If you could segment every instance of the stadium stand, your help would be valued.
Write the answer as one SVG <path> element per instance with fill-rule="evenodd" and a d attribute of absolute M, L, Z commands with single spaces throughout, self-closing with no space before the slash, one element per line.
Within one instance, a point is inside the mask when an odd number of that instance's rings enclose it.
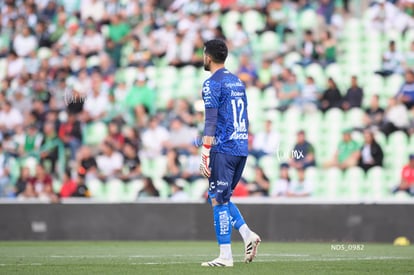
<path fill-rule="evenodd" d="M 174 140 L 176 148 L 166 145 L 171 133 L 171 122 L 177 118 L 187 127 L 195 145 L 203 129 L 202 110 L 199 106 L 202 82 L 208 77 L 199 61 L 203 51 L 194 42 L 197 35 L 206 40 L 215 37 L 225 38 L 231 49 L 226 65 L 232 72 L 239 72 L 241 55 L 249 55 L 252 69 L 259 73 L 264 60 L 270 60 L 269 74 L 271 81 L 263 86 L 257 82 L 249 83 L 246 91 L 248 95 L 251 139 L 262 130 L 266 120 L 271 120 L 280 137 L 279 149 L 274 154 L 263 157 L 258 164 L 269 178 L 273 187 L 279 176 L 279 164 L 291 157 L 297 131 L 304 129 L 307 137 L 314 146 L 317 166 L 305 170 L 305 178 L 313 184 L 312 196 L 321 200 L 328 199 L 378 200 L 401 197 L 391 193 L 392 187 L 398 183 L 402 167 L 407 163 L 410 152 L 414 152 L 414 112 L 403 105 L 407 113 L 407 127 L 386 135 L 379 129 L 371 129 L 385 156 L 382 167 L 375 167 L 365 172 L 357 166 L 343 171 L 336 168 L 324 169 L 321 164 L 331 158 L 345 129 L 351 129 L 353 137 L 362 145 L 363 139 L 362 130 L 367 127 L 366 110 L 373 94 L 379 96 L 380 107 L 389 111 L 388 99 L 396 96 L 407 79 L 403 73 L 398 72 L 384 78 L 374 73 L 383 66 L 383 57 L 390 41 L 395 41 L 398 51 L 404 58 L 396 61 L 405 70 L 414 70 L 414 64 L 403 60 L 413 60 L 414 22 L 412 1 L 386 1 L 396 17 L 382 19 L 386 29 L 378 29 L 372 17 L 382 5 L 374 1 L 353 1 L 345 11 L 343 1 L 330 1 L 335 7 L 333 14 L 321 7 L 319 1 L 255 1 L 253 6 L 246 1 L 236 1 L 229 7 L 222 1 L 69 1 L 5 0 L 1 2 L 0 73 L 1 86 L 0 137 L 1 142 L 0 159 L 0 196 L 25 201 L 25 192 L 19 193 L 16 186 L 22 167 L 28 167 L 32 178 L 36 178 L 36 164 L 42 164 L 53 179 L 53 189 L 58 194 L 63 183 L 63 173 L 67 168 L 79 186 L 88 186 L 87 196 L 100 200 L 115 201 L 135 201 L 145 176 L 152 178 L 161 198 L 168 198 L 171 194 L 171 184 L 164 180 L 169 165 L 166 156 L 168 150 L 178 150 L 176 178 L 190 199 L 203 199 L 207 184 L 206 180 L 182 181 L 181 170 L 191 156 L 178 139 Z M 316 106 L 329 78 L 335 79 L 342 97 L 349 87 L 351 76 L 356 75 L 364 93 L 361 107 L 348 110 L 332 108 L 325 112 L 300 108 L 301 92 L 289 103 L 287 110 L 281 109 L 281 86 L 292 75 L 296 76 L 296 84 L 302 88 L 308 75 L 314 78 L 318 91 L 314 96 Z M 89 148 L 91 155 L 70 160 L 70 148 L 64 145 L 70 141 L 72 128 L 67 129 L 68 140 L 57 139 L 53 143 L 42 132 L 44 123 L 53 123 L 58 134 L 60 125 L 67 121 L 68 113 L 74 113 L 82 129 L 81 146 Z M 106 177 L 105 165 L 97 165 L 96 157 L 104 153 L 103 143 L 110 143 L 112 148 L 122 156 L 122 166 L 113 168 L 112 177 Z M 167 135 L 154 133 L 149 142 L 141 137 L 148 130 L 152 117 L 159 121 L 159 130 Z M 245 182 L 253 181 L 256 162 L 250 157 L 244 174 Z M 137 159 L 125 158 L 125 143 L 132 144 L 137 152 Z M 31 127 L 35 127 L 42 140 L 40 147 L 33 146 L 35 141 L 29 133 Z M 138 165 L 142 174 L 130 180 L 120 180 Z M 35 184 L 39 197 L 45 187 L 42 181 L 27 180 L 26 184 Z M 58 165 L 54 168 L 46 154 L 56 152 Z M 91 14 L 98 2 L 104 3 L 102 13 Z M 313 41 L 304 41 L 304 32 L 313 30 Z M 333 37 L 328 41 L 322 38 L 323 31 L 330 31 Z M 309 50 L 311 59 L 310 65 L 301 63 Z M 110 132 L 109 122 L 116 124 L 119 131 Z M 296 170 L 290 168 L 291 180 L 297 180 Z M 323 58 L 332 53 L 334 59 L 328 62 Z M 88 29 L 95 29 L 92 36 L 86 34 Z M 34 9 L 36 13 L 26 16 L 29 9 Z M 361 146 L 361 157 L 366 153 Z M 42 24 L 47 26 L 39 33 Z M 11 110 L 5 106 L 11 102 Z M 30 33 L 23 32 L 28 26 Z"/>

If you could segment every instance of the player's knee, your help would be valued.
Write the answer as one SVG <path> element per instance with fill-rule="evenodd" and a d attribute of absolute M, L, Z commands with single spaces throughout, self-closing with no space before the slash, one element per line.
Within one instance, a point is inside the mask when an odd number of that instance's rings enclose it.
<path fill-rule="evenodd" d="M 211 206 L 214 207 L 218 205 L 219 205 L 218 201 L 214 198 L 211 198 Z"/>
<path fill-rule="evenodd" d="M 227 201 L 219 200 L 215 198 L 211 198 L 211 206 L 214 207 L 220 205 L 224 205 L 228 203 Z"/>

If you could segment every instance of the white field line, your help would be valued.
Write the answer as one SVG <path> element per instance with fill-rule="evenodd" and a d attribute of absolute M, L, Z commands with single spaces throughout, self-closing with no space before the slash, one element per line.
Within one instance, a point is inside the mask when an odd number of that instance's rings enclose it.
<path fill-rule="evenodd" d="M 303 254 L 263 254 L 258 256 L 254 261 L 257 262 L 277 262 L 281 261 L 300 262 L 305 262 L 316 261 L 325 262 L 348 261 L 355 261 L 385 260 L 408 259 L 413 259 L 413 257 L 395 256 L 388 256 L 344 257 L 314 257 L 309 255 Z M 186 264 L 200 264 L 200 262 L 192 260 L 190 261 L 179 261 L 157 262 L 152 261 L 148 262 L 134 262 L 128 264 L 132 265 L 163 265 Z M 58 258 L 78 258 L 82 257 L 89 258 L 126 258 L 122 256 L 108 255 L 97 255 L 93 256 L 89 255 L 81 256 L 83 255 L 69 256 L 52 255 L 45 257 Z M 40 266 L 44 264 L 40 263 L 0 263 L 0 267 L 11 266 Z M 145 256 L 139 255 L 126 256 L 131 259 L 134 258 L 150 258 L 165 258 L 165 256 L 155 255 L 149 255 Z M 211 255 L 191 255 L 190 257 L 211 257 Z M 189 257 L 188 255 L 173 255 L 179 257 Z M 277 257 L 289 257 L 289 259 L 277 259 Z M 243 264 L 243 262 L 235 261 L 235 263 Z M 273 257 L 275 259 L 269 259 L 269 257 Z M 237 257 L 243 255 L 234 255 Z M 263 260 L 263 257 L 268 258 Z"/>
<path fill-rule="evenodd" d="M 180 257 L 185 257 L 189 258 L 196 257 L 211 257 L 215 254 L 194 254 L 190 255 L 186 254 L 175 254 L 173 255 L 50 255 L 42 256 L 38 255 L 28 256 L 6 256 L 9 257 L 15 257 L 19 258 L 26 257 L 34 258 L 32 257 L 39 258 L 77 258 L 75 259 L 82 258 L 93 258 L 91 259 L 98 258 L 162 258 L 171 257 L 175 258 Z M 293 254 L 277 253 L 273 254 L 265 253 L 261 253 L 259 257 L 307 257 L 311 256 L 307 254 Z M 234 257 L 240 257 L 244 256 L 244 254 L 233 254 Z"/>
<path fill-rule="evenodd" d="M 376 257 L 374 256 L 370 256 L 372 257 L 367 257 L 363 258 L 359 257 L 347 257 L 325 258 L 317 258 L 295 259 L 290 259 L 287 261 L 296 262 L 305 262 L 314 261 L 327 262 L 344 261 L 355 260 L 359 261 L 380 260 L 391 260 L 400 259 L 414 259 L 410 257 L 398 257 L 380 256 Z M 138 263 L 129 263 L 132 265 L 159 265 L 180 264 L 200 264 L 200 262 L 166 262 L 162 263 L 158 262 L 142 262 Z M 264 263 L 269 262 L 278 262 L 278 260 L 270 260 L 255 259 L 254 262 L 260 262 Z M 235 261 L 236 265 L 237 263 L 244 264 L 244 262 L 241 262 Z"/>

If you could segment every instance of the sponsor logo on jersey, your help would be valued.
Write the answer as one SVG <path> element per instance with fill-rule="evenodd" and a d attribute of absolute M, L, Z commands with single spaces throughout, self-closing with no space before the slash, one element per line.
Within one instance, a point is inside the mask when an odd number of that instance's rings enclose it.
<path fill-rule="evenodd" d="M 244 96 L 244 92 L 238 91 L 233 91 L 233 89 L 231 92 L 231 96 L 236 97 L 240 97 Z"/>
<path fill-rule="evenodd" d="M 214 190 L 216 186 L 215 187 L 215 182 L 210 182 L 209 191 L 210 191 Z"/>
<path fill-rule="evenodd" d="M 225 87 L 229 88 L 240 87 L 244 87 L 243 83 L 241 82 L 230 82 L 232 83 L 227 83 L 223 84 L 225 85 Z"/>
<path fill-rule="evenodd" d="M 202 94 L 203 92 L 204 96 L 209 96 L 207 95 L 211 94 L 210 85 L 209 86 L 210 82 L 208 79 L 207 82 L 206 80 L 202 89 Z"/>
<path fill-rule="evenodd" d="M 228 182 L 217 180 L 217 186 L 228 186 Z"/>
<path fill-rule="evenodd" d="M 248 133 L 244 132 L 245 133 L 233 132 L 229 139 L 232 140 L 247 140 L 248 138 Z"/>

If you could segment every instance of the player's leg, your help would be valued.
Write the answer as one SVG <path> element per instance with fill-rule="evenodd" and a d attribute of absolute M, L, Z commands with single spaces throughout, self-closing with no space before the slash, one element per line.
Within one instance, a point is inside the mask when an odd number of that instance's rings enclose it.
<path fill-rule="evenodd" d="M 247 225 L 241 213 L 238 208 L 233 202 L 229 202 L 229 208 L 231 216 L 232 226 L 237 230 L 238 230 L 242 237 L 245 242 L 247 241 L 251 231 L 250 230 Z"/>
<path fill-rule="evenodd" d="M 229 203 L 230 213 L 232 217 L 232 224 L 240 233 L 243 239 L 243 240 L 247 240 L 249 232 L 245 230 L 247 226 L 243 217 L 241 213 L 236 205 L 230 201 Z M 231 183 L 231 187 L 233 191 L 240 179 L 244 169 L 246 161 L 246 158 L 241 158 L 236 167 L 235 168 L 235 172 L 232 179 Z"/>
<path fill-rule="evenodd" d="M 241 235 L 242 239 L 243 237 L 244 242 L 247 242 L 249 238 L 251 232 L 238 208 L 234 203 L 230 201 L 228 204 L 231 218 L 231 225 L 237 230 L 238 230 Z M 213 208 L 212 202 L 210 197 L 208 197 L 207 201 Z"/>
<path fill-rule="evenodd" d="M 212 153 L 210 156 L 211 176 L 209 179 L 209 197 L 213 210 L 214 224 L 217 241 L 220 249 L 220 256 L 212 261 L 202 263 L 202 266 L 233 266 L 233 260 L 231 248 L 231 232 L 232 228 L 230 211 L 228 203 L 231 195 L 231 180 L 233 176 L 234 169 L 231 163 L 231 157 L 229 160 L 226 155 L 218 153 Z"/>
<path fill-rule="evenodd" d="M 230 213 L 232 217 L 232 225 L 238 230 L 242 237 L 245 245 L 245 259 L 244 259 L 246 263 L 251 262 L 257 254 L 257 248 L 261 241 L 260 237 L 254 232 L 250 230 L 237 206 L 230 201 L 229 204 Z M 235 168 L 235 172 L 233 176 L 231 190 L 235 190 L 234 189 L 240 180 L 246 163 L 246 157 L 239 157 L 240 159 Z"/>

